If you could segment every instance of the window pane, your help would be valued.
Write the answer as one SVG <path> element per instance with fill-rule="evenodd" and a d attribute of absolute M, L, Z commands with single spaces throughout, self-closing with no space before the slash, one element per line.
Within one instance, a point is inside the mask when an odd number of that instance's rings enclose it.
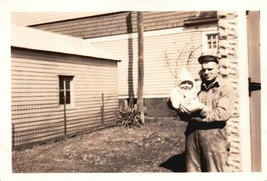
<path fill-rule="evenodd" d="M 59 104 L 64 104 L 64 91 L 60 91 L 59 94 Z"/>
<path fill-rule="evenodd" d="M 208 42 L 208 49 L 211 49 L 211 42 Z"/>
<path fill-rule="evenodd" d="M 66 89 L 69 90 L 70 88 L 70 79 L 68 78 L 65 79 L 66 83 Z"/>
<path fill-rule="evenodd" d="M 64 81 L 63 77 L 59 77 L 59 88 L 60 90 L 64 89 Z"/>
<path fill-rule="evenodd" d="M 71 102 L 71 98 L 70 91 L 66 91 L 66 104 L 70 104 Z"/>
<path fill-rule="evenodd" d="M 216 41 L 213 42 L 213 47 L 214 49 L 218 47 L 217 46 Z"/>

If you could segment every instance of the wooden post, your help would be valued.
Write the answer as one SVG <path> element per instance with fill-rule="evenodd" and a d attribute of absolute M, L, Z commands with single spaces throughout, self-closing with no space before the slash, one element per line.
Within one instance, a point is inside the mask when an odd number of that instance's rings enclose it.
<path fill-rule="evenodd" d="M 143 21 L 143 13 L 141 12 L 137 12 L 137 20 L 138 38 L 138 81 L 137 100 L 137 108 L 140 113 L 142 123 L 144 123 L 144 111 L 143 98 L 143 94 L 144 76 L 144 50 L 143 43 L 144 45 L 143 34 L 144 30 Z"/>
<path fill-rule="evenodd" d="M 64 81 L 64 135 L 66 138 L 67 132 L 67 127 L 66 112 L 66 80 L 65 77 L 63 83 Z"/>
<path fill-rule="evenodd" d="M 104 125 L 104 93 L 102 93 L 102 100 L 101 113 L 101 125 Z"/>

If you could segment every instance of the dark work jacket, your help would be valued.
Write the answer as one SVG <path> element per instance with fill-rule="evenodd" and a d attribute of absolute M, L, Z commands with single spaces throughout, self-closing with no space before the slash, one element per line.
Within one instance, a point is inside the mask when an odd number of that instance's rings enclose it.
<path fill-rule="evenodd" d="M 196 130 L 202 130 L 209 129 L 224 128 L 227 122 L 232 115 L 234 107 L 235 99 L 235 94 L 234 89 L 230 82 L 226 79 L 221 79 L 223 78 L 218 77 L 214 82 L 207 87 L 204 82 L 202 83 L 200 92 L 198 94 L 199 101 L 203 103 L 211 109 L 211 110 L 205 113 L 201 112 L 191 115 L 186 132 L 186 134 L 190 134 L 192 132 Z"/>

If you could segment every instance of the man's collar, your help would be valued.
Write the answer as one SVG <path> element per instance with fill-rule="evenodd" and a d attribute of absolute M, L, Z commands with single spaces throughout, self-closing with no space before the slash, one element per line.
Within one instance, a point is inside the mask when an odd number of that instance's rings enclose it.
<path fill-rule="evenodd" d="M 221 80 L 220 76 L 217 76 L 217 77 L 214 82 L 213 82 L 207 86 L 204 81 L 203 83 L 202 81 L 201 90 L 208 90 L 214 87 L 219 87 L 220 85 L 220 80 Z"/>

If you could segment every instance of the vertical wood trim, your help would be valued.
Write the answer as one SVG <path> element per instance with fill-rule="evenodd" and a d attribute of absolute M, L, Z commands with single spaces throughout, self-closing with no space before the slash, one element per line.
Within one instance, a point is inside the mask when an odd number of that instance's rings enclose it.
<path fill-rule="evenodd" d="M 248 35 L 248 52 L 249 78 L 250 76 L 252 82 L 260 82 L 260 48 L 259 44 L 260 44 L 259 38 L 260 34 L 259 19 L 260 21 L 259 12 L 257 11 L 249 11 L 248 14 L 248 18 L 247 27 L 248 31 L 247 37 Z M 252 93 L 251 91 L 250 102 L 250 109 L 251 117 L 250 115 L 251 131 L 251 141 L 252 171 L 257 171 L 257 172 L 261 171 L 261 103 L 260 105 L 261 96 L 260 91 L 253 91 Z"/>
<path fill-rule="evenodd" d="M 261 49 L 262 51 L 260 52 L 261 58 L 261 69 L 262 87 L 262 91 L 263 93 L 261 99 L 261 105 L 263 109 L 266 109 L 267 105 L 267 98 L 266 94 L 267 86 L 266 72 L 267 68 L 267 61 L 266 63 L 267 57 L 265 49 L 266 51 L 267 49 L 267 33 L 266 35 L 267 29 L 267 12 L 262 10 L 267 9 L 267 3 L 265 0 L 264 6 L 262 9 L 260 16 L 260 29 L 261 35 L 260 33 L 261 45 Z M 266 119 L 267 114 L 266 111 L 262 111 L 261 113 L 262 119 L 262 129 L 261 127 L 262 132 L 261 136 L 262 140 L 262 170 L 265 171 L 267 170 L 267 122 L 265 121 Z"/>
<path fill-rule="evenodd" d="M 242 171 L 251 171 L 251 160 L 250 127 L 250 114 L 249 110 L 248 83 L 248 62 L 247 41 L 247 21 L 245 11 L 241 12 L 242 11 L 238 12 L 238 54 L 239 78 L 239 89 L 240 101 L 239 99 L 240 105 L 240 122 L 240 139 L 241 145 L 240 144 L 241 151 L 242 163 Z"/>

